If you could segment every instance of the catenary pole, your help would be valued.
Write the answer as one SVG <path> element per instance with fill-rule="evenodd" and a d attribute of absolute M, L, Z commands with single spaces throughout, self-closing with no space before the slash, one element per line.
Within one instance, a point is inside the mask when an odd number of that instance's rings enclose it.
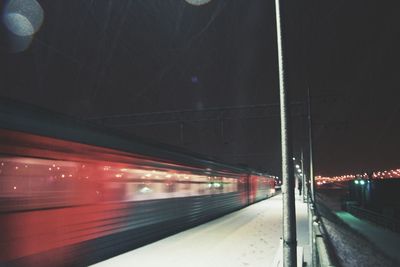
<path fill-rule="evenodd" d="M 312 262 L 311 266 L 317 266 L 317 251 L 316 244 L 314 239 L 313 224 L 314 219 L 312 209 L 315 213 L 316 198 L 315 200 L 315 181 L 313 165 L 313 153 L 312 124 L 311 107 L 311 103 L 310 90 L 308 87 L 307 92 L 308 116 L 308 126 L 309 130 L 308 134 L 309 140 L 309 170 L 310 188 L 308 205 L 309 209 L 309 223 L 310 239 L 310 243 L 312 258 Z"/>
<path fill-rule="evenodd" d="M 307 100 L 308 106 L 308 124 L 309 150 L 309 173 L 310 185 L 312 202 L 315 203 L 315 180 L 313 166 L 313 156 L 312 129 L 312 125 L 311 108 L 310 89 L 308 88 L 307 94 L 308 102 Z"/>
<path fill-rule="evenodd" d="M 290 117 L 290 111 L 288 103 L 288 94 L 286 88 L 286 75 L 284 66 L 286 63 L 284 51 L 284 41 L 283 37 L 284 29 L 284 22 L 282 19 L 281 4 L 285 0 L 275 0 L 276 23 L 277 31 L 277 42 L 278 56 L 279 78 L 280 100 L 281 141 L 282 157 L 282 178 L 283 182 L 282 186 L 283 208 L 283 267 L 293 267 L 297 266 L 297 251 L 296 229 L 295 206 L 295 199 L 294 195 L 295 183 L 292 155 L 292 149 L 290 125 L 289 119 Z"/>
<path fill-rule="evenodd" d="M 303 194 L 302 199 L 303 197 L 303 202 L 306 202 L 307 191 L 308 191 L 307 189 L 305 176 L 304 165 L 304 161 L 303 148 L 301 151 L 301 166 L 302 174 L 301 172 L 302 178 L 302 188 Z"/>

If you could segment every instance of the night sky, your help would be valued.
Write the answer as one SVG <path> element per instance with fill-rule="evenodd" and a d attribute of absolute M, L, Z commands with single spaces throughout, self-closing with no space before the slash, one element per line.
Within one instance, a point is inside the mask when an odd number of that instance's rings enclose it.
<path fill-rule="evenodd" d="M 43 10 L 43 22 L 32 37 L 19 37 L 12 33 L 6 19 L 10 1 L 2 1 L 0 80 L 0 95 L 85 119 L 113 115 L 185 110 L 203 110 L 208 108 L 273 104 L 279 103 L 274 1 L 260 0 L 214 0 L 202 6 L 191 6 L 183 0 L 81 0 L 37 0 Z M 373 0 L 324 1 L 287 1 L 285 8 L 288 85 L 293 103 L 305 102 L 308 86 L 311 92 L 316 174 L 331 175 L 387 169 L 400 167 L 400 80 L 400 19 L 395 4 Z M 277 105 L 269 111 L 272 115 L 255 118 L 239 118 L 222 121 L 185 122 L 182 139 L 181 124 L 176 122 L 147 125 L 128 125 L 118 130 L 177 146 L 231 163 L 240 163 L 266 170 L 272 174 L 280 174 L 280 135 L 278 110 Z M 304 105 L 293 109 L 292 124 L 295 157 L 299 156 L 302 148 L 307 155 L 307 131 Z M 34 0 L 14 0 L 26 4 Z M 23 41 L 26 49 L 20 48 Z"/>

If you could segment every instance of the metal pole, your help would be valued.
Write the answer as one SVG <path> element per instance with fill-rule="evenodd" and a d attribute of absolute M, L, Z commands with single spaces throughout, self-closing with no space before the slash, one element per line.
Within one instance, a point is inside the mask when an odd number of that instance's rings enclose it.
<path fill-rule="evenodd" d="M 313 267 L 317 266 L 317 255 L 316 246 L 314 238 L 313 215 L 315 212 L 315 205 L 316 201 L 315 196 L 315 179 L 313 171 L 313 156 L 312 133 L 312 126 L 311 109 L 310 90 L 308 87 L 307 93 L 308 113 L 308 117 L 309 135 L 308 133 L 309 141 L 309 160 L 310 168 L 309 172 L 310 186 L 309 206 L 310 214 L 309 222 L 310 240 L 310 244 L 312 256 L 312 265 Z"/>
<path fill-rule="evenodd" d="M 283 267 L 293 267 L 297 266 L 297 251 L 296 228 L 295 205 L 294 188 L 295 190 L 295 181 L 292 154 L 292 150 L 290 126 L 289 120 L 290 116 L 290 112 L 288 102 L 288 97 L 285 86 L 285 79 L 284 64 L 286 63 L 284 59 L 283 46 L 284 42 L 282 34 L 284 31 L 284 26 L 281 20 L 281 15 L 280 4 L 284 0 L 275 0 L 276 21 L 277 31 L 277 45 L 278 53 L 279 75 L 280 97 L 280 109 L 281 131 L 282 166 L 282 174 L 283 182 L 282 186 L 283 206 Z"/>
<path fill-rule="evenodd" d="M 303 198 L 302 196 L 303 200 L 303 203 L 307 202 L 306 201 L 307 192 L 307 188 L 305 178 L 304 163 L 304 159 L 303 150 L 301 150 L 301 162 L 302 178 L 302 184 Z"/>
<path fill-rule="evenodd" d="M 308 121 L 309 135 L 308 133 L 309 141 L 309 164 L 310 164 L 309 168 L 310 168 L 309 172 L 310 186 L 311 192 L 311 196 L 312 202 L 316 203 L 315 202 L 315 179 L 313 171 L 313 153 L 312 134 L 312 127 L 311 108 L 310 93 L 310 89 L 308 88 L 308 114 Z"/>

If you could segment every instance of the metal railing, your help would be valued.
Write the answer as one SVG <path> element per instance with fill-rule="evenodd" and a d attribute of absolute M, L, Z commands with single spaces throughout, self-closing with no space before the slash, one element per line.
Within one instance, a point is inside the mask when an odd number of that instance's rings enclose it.
<path fill-rule="evenodd" d="M 316 208 L 315 204 L 312 202 L 310 197 L 308 198 L 309 218 L 309 224 L 311 244 L 312 256 L 312 267 L 331 267 L 336 266 L 336 261 L 330 249 L 329 243 L 328 236 L 322 222 L 321 217 Z"/>

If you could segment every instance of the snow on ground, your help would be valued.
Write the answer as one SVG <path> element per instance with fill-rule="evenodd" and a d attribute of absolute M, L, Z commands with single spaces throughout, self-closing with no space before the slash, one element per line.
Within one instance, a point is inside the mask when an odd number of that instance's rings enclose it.
<path fill-rule="evenodd" d="M 346 267 L 362 266 L 365 267 L 376 267 L 380 266 L 384 267 L 399 266 L 389 259 L 372 243 L 361 235 L 342 225 L 338 225 L 331 221 L 323 219 L 327 232 L 335 249 L 336 254 L 340 262 L 341 266 Z"/>
<path fill-rule="evenodd" d="M 336 212 L 337 216 L 342 220 L 346 222 L 350 227 L 360 233 L 376 245 L 379 249 L 395 259 L 400 263 L 400 234 L 389 230 L 358 218 L 349 213 L 345 212 Z"/>
<path fill-rule="evenodd" d="M 117 266 L 144 266 L 148 267 L 163 266 L 185 267 L 189 266 L 200 267 L 204 266 L 211 267 L 241 267 L 245 266 L 258 267 L 271 266 L 278 249 L 282 232 L 282 196 L 278 195 L 267 200 L 257 203 L 246 208 L 199 226 L 161 240 L 94 265 L 98 267 Z M 306 205 L 300 201 L 300 197 L 297 197 L 296 205 L 298 220 L 298 242 L 300 246 L 308 243 L 307 214 Z"/>
<path fill-rule="evenodd" d="M 364 266 L 362 267 L 377 266 L 400 266 L 400 235 L 396 233 L 373 224 L 367 221 L 361 220 L 347 212 L 341 211 L 340 204 L 342 198 L 339 191 L 336 192 L 325 190 L 323 194 L 318 194 L 318 203 L 323 204 L 318 206 L 323 216 L 323 222 L 333 245 L 337 256 L 340 262 L 343 267 Z M 329 207 L 328 209 L 323 207 Z"/>

